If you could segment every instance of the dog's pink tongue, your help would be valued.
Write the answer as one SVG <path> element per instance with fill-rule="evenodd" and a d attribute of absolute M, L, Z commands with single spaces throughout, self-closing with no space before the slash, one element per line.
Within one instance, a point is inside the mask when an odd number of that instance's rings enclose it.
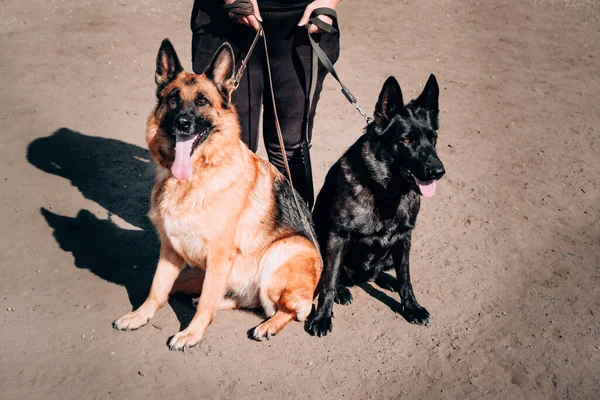
<path fill-rule="evenodd" d="M 171 171 L 174 177 L 179 180 L 186 180 L 191 177 L 193 170 L 191 162 L 191 157 L 192 147 L 196 136 L 180 136 L 176 136 L 175 159 L 171 169 Z"/>
<path fill-rule="evenodd" d="M 423 197 L 429 198 L 434 196 L 436 191 L 436 182 L 435 180 L 431 181 L 422 181 L 414 177 L 415 180 L 418 186 Z"/>

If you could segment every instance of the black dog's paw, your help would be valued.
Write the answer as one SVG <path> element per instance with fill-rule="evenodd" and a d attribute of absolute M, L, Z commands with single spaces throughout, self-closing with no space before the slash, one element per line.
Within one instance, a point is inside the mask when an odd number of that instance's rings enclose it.
<path fill-rule="evenodd" d="M 332 317 L 320 317 L 316 316 L 310 323 L 308 327 L 308 331 L 311 335 L 320 337 L 325 336 L 332 331 Z"/>
<path fill-rule="evenodd" d="M 415 324 L 429 326 L 430 320 L 430 315 L 428 311 L 424 308 L 418 305 L 414 305 L 409 307 L 405 305 L 401 313 L 404 318 L 409 322 Z"/>
<path fill-rule="evenodd" d="M 353 297 L 350 291 L 347 287 L 341 285 L 337 285 L 336 289 L 336 293 L 334 299 L 335 303 L 343 305 L 348 305 L 352 303 L 353 299 Z"/>
<path fill-rule="evenodd" d="M 379 274 L 375 280 L 375 284 L 377 284 L 380 288 L 394 292 L 397 292 L 397 285 L 398 287 L 397 279 L 391 275 L 383 272 Z"/>

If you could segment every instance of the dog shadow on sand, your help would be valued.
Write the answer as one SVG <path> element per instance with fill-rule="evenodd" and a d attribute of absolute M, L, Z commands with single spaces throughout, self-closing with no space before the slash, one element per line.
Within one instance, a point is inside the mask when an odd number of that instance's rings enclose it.
<path fill-rule="evenodd" d="M 54 236 L 61 249 L 73 254 L 77 268 L 87 269 L 104 280 L 125 286 L 133 309 L 142 304 L 148 294 L 158 259 L 160 242 L 147 214 L 154 177 L 154 166 L 146 149 L 117 140 L 85 135 L 66 128 L 61 128 L 49 136 L 34 140 L 28 147 L 27 160 L 42 171 L 68 179 L 86 198 L 95 202 L 108 211 L 108 219 L 99 218 L 87 210 L 80 210 L 76 217 L 62 216 L 42 207 L 40 212 L 54 232 Z M 194 313 L 189 297 L 174 296 L 169 301 L 183 327 L 188 325 Z M 124 229 L 115 223 L 112 216 L 117 216 L 134 227 Z M 128 310 L 123 305 L 123 315 Z"/>

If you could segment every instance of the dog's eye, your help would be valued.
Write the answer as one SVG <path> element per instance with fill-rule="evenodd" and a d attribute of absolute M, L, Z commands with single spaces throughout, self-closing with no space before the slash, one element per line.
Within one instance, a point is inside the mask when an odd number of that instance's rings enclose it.
<path fill-rule="evenodd" d="M 169 96 L 168 100 L 171 105 L 176 105 L 179 99 L 177 93 L 174 93 Z"/>
<path fill-rule="evenodd" d="M 403 142 L 407 144 L 411 142 L 410 141 L 408 138 L 406 138 L 402 140 L 404 141 Z"/>
<path fill-rule="evenodd" d="M 196 99 L 196 105 L 201 106 L 206 105 L 207 103 L 207 99 L 201 96 Z"/>

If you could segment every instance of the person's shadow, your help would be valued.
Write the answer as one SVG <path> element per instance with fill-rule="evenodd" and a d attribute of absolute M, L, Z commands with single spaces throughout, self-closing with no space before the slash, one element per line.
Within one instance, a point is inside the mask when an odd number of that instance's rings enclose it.
<path fill-rule="evenodd" d="M 41 208 L 41 213 L 54 232 L 54 237 L 62 249 L 72 253 L 78 268 L 87 269 L 103 279 L 124 286 L 127 290 L 132 307 L 137 308 L 146 298 L 156 266 L 160 244 L 156 233 L 147 215 L 154 176 L 154 165 L 151 161 L 148 150 L 118 140 L 89 136 L 62 127 L 50 136 L 37 139 L 28 146 L 27 159 L 31 164 L 43 171 L 66 178 L 87 198 L 97 203 L 108 211 L 109 218 L 99 218 L 87 210 L 80 210 L 75 218 L 59 215 L 45 208 Z M 135 228 L 122 228 L 115 223 L 110 215 L 119 217 Z M 192 311 L 189 306 L 184 310 L 174 307 L 183 324 L 184 316 Z"/>

